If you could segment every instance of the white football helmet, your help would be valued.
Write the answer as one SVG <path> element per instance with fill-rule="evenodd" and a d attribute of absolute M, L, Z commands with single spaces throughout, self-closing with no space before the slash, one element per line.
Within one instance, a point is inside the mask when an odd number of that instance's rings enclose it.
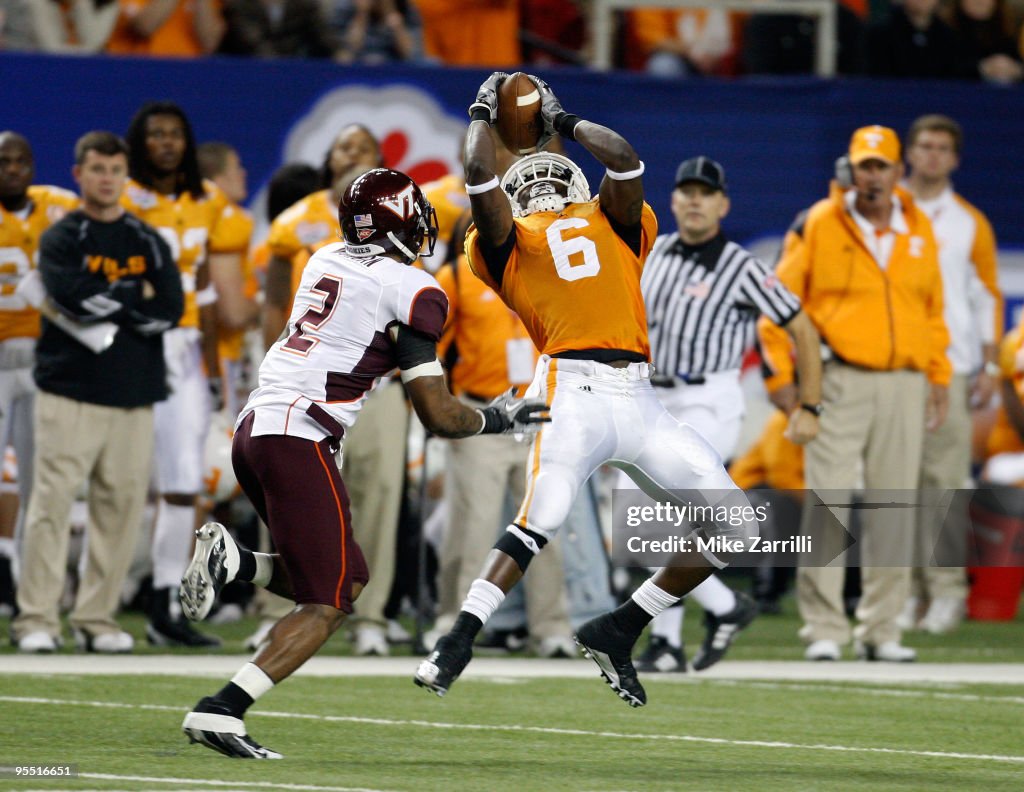
<path fill-rule="evenodd" d="M 514 217 L 524 217 L 538 211 L 559 211 L 570 203 L 582 203 L 590 200 L 591 196 L 589 185 L 581 169 L 567 157 L 550 152 L 539 152 L 524 157 L 510 166 L 502 178 L 500 186 L 510 200 Z"/>

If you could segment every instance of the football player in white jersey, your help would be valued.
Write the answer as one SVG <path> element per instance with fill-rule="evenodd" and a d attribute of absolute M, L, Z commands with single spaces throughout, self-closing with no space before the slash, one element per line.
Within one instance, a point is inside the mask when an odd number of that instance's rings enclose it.
<path fill-rule="evenodd" d="M 295 601 L 296 607 L 275 625 L 253 659 L 217 694 L 202 699 L 184 720 L 183 729 L 190 739 L 232 757 L 280 758 L 280 754 L 260 746 L 247 735 L 242 716 L 253 701 L 297 669 L 316 652 L 345 619 L 370 576 L 350 523 L 348 496 L 337 465 L 345 432 L 353 425 L 367 394 L 397 366 L 419 417 L 431 432 L 448 439 L 503 432 L 528 433 L 546 418 L 544 401 L 525 402 L 505 395 L 481 411 L 467 406 L 450 395 L 434 350 L 447 317 L 447 297 L 427 272 L 410 266 L 427 240 L 426 256 L 432 253 L 437 232 L 436 215 L 416 184 L 406 175 L 379 167 L 355 179 L 338 204 L 343 241 L 321 248 L 306 265 L 287 326 L 261 365 L 258 384 L 237 421 L 232 456 L 236 478 L 269 528 L 279 554 L 257 554 L 237 545 L 221 525 L 209 522 L 197 532 L 196 550 L 181 586 L 181 608 L 190 619 L 203 619 L 223 585 L 234 579 L 246 580 Z"/>

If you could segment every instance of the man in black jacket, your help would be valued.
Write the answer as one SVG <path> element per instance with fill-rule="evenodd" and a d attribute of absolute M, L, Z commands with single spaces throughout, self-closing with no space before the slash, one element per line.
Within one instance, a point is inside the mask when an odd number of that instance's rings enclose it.
<path fill-rule="evenodd" d="M 130 560 L 145 500 L 153 452 L 153 403 L 168 396 L 161 333 L 177 324 L 184 308 L 180 275 L 167 245 L 156 231 L 125 211 L 118 202 L 128 175 L 127 146 L 110 132 L 89 132 L 76 143 L 74 176 L 81 189 L 82 209 L 69 214 L 42 236 L 38 271 L 53 306 L 64 318 L 44 319 L 33 375 L 37 386 L 35 467 L 25 527 L 23 569 L 18 595 L 20 613 L 12 629 L 21 652 L 53 652 L 61 642 L 58 603 L 63 590 L 71 505 L 83 481 L 88 483 L 89 521 L 88 553 L 70 620 L 79 648 L 105 653 L 130 652 L 134 641 L 114 620 L 121 588 Z M 97 353 L 80 341 L 76 329 L 107 322 L 116 333 L 108 347 Z"/>

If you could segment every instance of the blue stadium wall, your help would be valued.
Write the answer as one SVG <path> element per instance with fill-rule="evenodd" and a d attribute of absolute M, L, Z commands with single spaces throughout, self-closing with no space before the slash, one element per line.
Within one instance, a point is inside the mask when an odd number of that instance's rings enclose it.
<path fill-rule="evenodd" d="M 644 76 L 564 70 L 543 72 L 569 110 L 622 131 L 646 162 L 648 198 L 666 227 L 672 222 L 667 208 L 675 167 L 681 159 L 700 153 L 719 159 L 728 172 L 733 208 L 725 227 L 732 236 L 768 252 L 798 211 L 823 196 L 835 156 L 844 151 L 853 128 L 874 122 L 892 126 L 902 134 L 914 117 L 927 112 L 948 113 L 964 126 L 967 144 L 957 188 L 989 215 L 1013 271 L 1022 270 L 1020 286 L 1011 275 L 1010 291 L 1024 294 L 1024 271 L 1017 251 L 1024 248 L 1024 192 L 1020 163 L 1024 148 L 1024 90 L 987 85 L 806 79 L 678 82 L 653 80 Z M 199 141 L 217 139 L 233 143 L 242 153 L 257 210 L 261 191 L 273 170 L 286 160 L 303 159 L 319 164 L 333 134 L 346 122 L 361 121 L 387 142 L 389 163 L 424 179 L 456 168 L 466 109 L 486 71 L 427 67 L 352 68 L 321 62 L 236 60 L 167 61 L 2 54 L 0 58 L 0 127 L 18 130 L 32 141 L 37 161 L 37 181 L 72 187 L 70 168 L 73 142 L 82 132 L 100 127 L 123 133 L 134 111 L 147 99 L 171 99 L 187 110 Z M 594 186 L 600 180 L 600 170 L 586 154 L 577 157 Z M 570 142 L 569 156 L 581 154 Z"/>

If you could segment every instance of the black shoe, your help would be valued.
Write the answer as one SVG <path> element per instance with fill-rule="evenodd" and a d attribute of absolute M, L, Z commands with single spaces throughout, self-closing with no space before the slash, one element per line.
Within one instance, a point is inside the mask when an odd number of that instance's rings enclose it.
<path fill-rule="evenodd" d="M 451 634 L 448 634 L 439 639 L 430 655 L 420 663 L 414 677 L 414 683 L 443 697 L 468 664 L 472 658 L 472 640 Z"/>
<path fill-rule="evenodd" d="M 637 672 L 659 672 L 663 673 L 676 672 L 686 673 L 686 665 L 685 654 L 682 648 L 672 647 L 664 637 L 658 636 L 652 636 L 644 652 L 640 654 L 633 664 Z"/>
<path fill-rule="evenodd" d="M 207 697 L 200 700 L 194 709 L 187 714 L 182 724 L 182 730 L 189 737 L 190 743 L 199 743 L 230 757 L 256 759 L 282 759 L 282 754 L 266 748 L 255 742 L 246 732 L 243 720 L 233 715 L 228 707 L 211 697 Z"/>
<path fill-rule="evenodd" d="M 147 641 L 154 646 L 177 646 L 191 648 L 215 648 L 221 645 L 220 638 L 203 634 L 195 630 L 182 614 L 178 606 L 178 592 L 170 588 L 154 589 L 149 620 L 146 627 Z"/>
<path fill-rule="evenodd" d="M 637 677 L 636 671 L 631 660 L 631 653 L 637 638 L 624 633 L 616 627 L 610 614 L 603 614 L 583 624 L 573 636 L 585 657 L 593 660 L 598 666 L 602 676 L 614 692 L 632 707 L 639 707 L 646 704 L 646 694 Z"/>
<path fill-rule="evenodd" d="M 529 634 L 527 628 L 519 628 L 512 630 L 497 630 L 493 631 L 485 630 L 476 642 L 475 647 L 477 651 L 484 650 L 503 653 L 520 652 L 527 648 L 529 641 Z"/>
<path fill-rule="evenodd" d="M 5 556 L 0 556 L 0 617 L 14 618 L 18 613 L 11 559 Z"/>
<path fill-rule="evenodd" d="M 757 605 L 748 595 L 735 591 L 736 603 L 733 610 L 722 616 L 716 616 L 707 610 L 704 615 L 705 637 L 701 647 L 693 661 L 694 670 L 704 670 L 719 662 L 725 655 L 739 631 L 751 623 L 758 613 Z"/>

